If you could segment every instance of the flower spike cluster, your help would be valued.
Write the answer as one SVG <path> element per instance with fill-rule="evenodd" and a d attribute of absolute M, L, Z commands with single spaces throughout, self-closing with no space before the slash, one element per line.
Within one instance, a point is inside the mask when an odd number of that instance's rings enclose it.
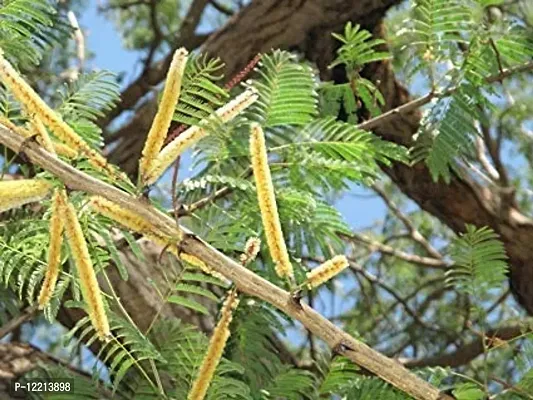
<path fill-rule="evenodd" d="M 268 158 L 264 134 L 262 129 L 259 124 L 253 124 L 251 129 L 250 148 L 252 166 L 255 179 L 258 199 L 264 230 L 271 256 L 275 264 L 278 276 L 292 279 L 293 275 L 293 268 L 291 264 L 282 231 L 269 167 L 268 162 Z"/>
<path fill-rule="evenodd" d="M 13 67 L 3 56 L 0 49 L 0 78 L 24 107 L 29 115 L 37 117 L 47 126 L 51 129 L 55 136 L 64 142 L 73 149 L 78 151 L 85 156 L 94 167 L 104 171 L 114 178 L 124 178 L 124 176 L 116 171 L 107 161 L 102 155 L 92 148 L 53 110 L 46 103 L 17 72 Z"/>
<path fill-rule="evenodd" d="M 19 207 L 25 204 L 41 200 L 47 196 L 51 190 L 51 186 L 46 180 L 32 179 L 21 179 L 23 180 L 0 181 L 0 213 L 10 209 Z"/>
<path fill-rule="evenodd" d="M 203 400 L 206 394 L 214 375 L 216 368 L 221 360 L 226 343 L 231 334 L 229 327 L 232 320 L 233 313 L 239 302 L 236 289 L 232 289 L 229 293 L 221 310 L 221 316 L 213 332 L 208 349 L 196 378 L 187 397 L 188 400 Z"/>
<path fill-rule="evenodd" d="M 63 200 L 65 204 L 65 210 L 64 214 L 65 222 L 65 232 L 74 262 L 78 271 L 83 296 L 88 306 L 88 313 L 93 326 L 100 340 L 106 340 L 110 335 L 110 328 L 105 309 L 100 289 L 82 230 L 73 205 L 69 201 L 63 192 Z"/>
<path fill-rule="evenodd" d="M 142 157 L 140 161 L 139 168 L 141 176 L 144 176 L 152 167 L 153 162 L 161 150 L 171 123 L 177 101 L 179 97 L 185 68 L 187 61 L 188 53 L 184 48 L 180 48 L 175 52 L 167 75 L 166 82 L 157 113 L 154 119 L 146 140 L 142 153 Z"/>
<path fill-rule="evenodd" d="M 147 185 L 153 184 L 166 170 L 184 151 L 203 138 L 209 133 L 204 126 L 209 123 L 209 119 L 200 121 L 198 125 L 190 127 L 182 133 L 162 150 L 153 163 L 153 167 L 146 174 L 143 178 L 143 182 Z M 246 109 L 259 98 L 255 89 L 250 88 L 225 105 L 215 111 L 215 116 L 225 123 L 230 121 Z"/>
<path fill-rule="evenodd" d="M 52 201 L 50 225 L 49 227 L 50 239 L 47 269 L 38 299 L 39 309 L 43 309 L 49 302 L 54 291 L 59 273 L 61 257 L 61 249 L 63 241 L 64 222 L 63 215 L 65 207 L 64 201 L 65 195 L 56 189 L 53 196 Z"/>
<path fill-rule="evenodd" d="M 307 278 L 306 283 L 309 289 L 317 287 L 329 280 L 341 272 L 350 265 L 347 259 L 344 255 L 338 255 L 325 262 L 316 268 L 311 271 L 307 273 Z"/>

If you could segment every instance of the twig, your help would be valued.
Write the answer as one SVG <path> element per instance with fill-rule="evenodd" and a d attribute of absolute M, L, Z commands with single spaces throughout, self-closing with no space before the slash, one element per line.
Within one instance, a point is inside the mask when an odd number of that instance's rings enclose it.
<path fill-rule="evenodd" d="M 48 153 L 36 143 L 29 143 L 25 148 L 26 155 L 30 161 L 51 173 L 61 180 L 70 188 L 106 198 L 148 220 L 161 232 L 173 235 L 181 231 L 184 235 L 179 245 L 183 251 L 196 257 L 235 283 L 239 291 L 258 298 L 269 303 L 293 318 L 299 321 L 316 336 L 322 338 L 328 346 L 402 391 L 419 400 L 431 400 L 444 399 L 437 388 L 415 375 L 395 361 L 386 357 L 363 343 L 355 339 L 305 304 L 295 308 L 290 293 L 276 286 L 228 257 L 211 246 L 183 227 L 176 228 L 174 219 L 160 212 L 153 207 L 110 185 L 72 167 Z M 25 139 L 0 124 L 0 143 L 17 152 Z"/>
<path fill-rule="evenodd" d="M 99 11 L 103 12 L 115 9 L 128 9 L 128 8 L 140 5 L 149 5 L 148 0 L 131 0 L 133 1 L 117 4 L 116 5 L 112 4 L 105 6 L 99 6 L 98 9 Z"/>
<path fill-rule="evenodd" d="M 440 98 L 449 96 L 459 89 L 459 87 L 453 87 L 441 93 L 431 92 L 425 95 L 386 112 L 376 117 L 361 123 L 356 126 L 358 129 L 370 130 L 392 119 L 415 110 L 423 105 L 427 104 L 435 98 L 439 97 Z M 533 61 L 518 66 L 503 70 L 498 74 L 490 76 L 484 80 L 488 83 L 492 83 L 500 81 L 516 73 L 525 72 L 533 69 Z"/>
<path fill-rule="evenodd" d="M 222 4 L 221 4 L 216 0 L 210 0 L 210 4 L 218 11 L 228 16 L 232 16 L 234 14 L 233 10 L 226 6 Z"/>
<path fill-rule="evenodd" d="M 533 399 L 533 396 L 529 393 L 523 390 L 518 387 L 511 384 L 495 376 L 491 375 L 490 374 L 489 379 L 501 385 L 507 390 L 517 393 L 524 396 L 529 399 Z"/>
<path fill-rule="evenodd" d="M 504 342 L 520 337 L 524 335 L 524 325 L 520 324 L 516 324 L 497 328 L 486 332 L 484 337 L 478 337 L 448 353 L 438 354 L 420 359 L 405 359 L 400 361 L 409 368 L 416 368 L 440 366 L 448 366 L 453 368 L 465 365 L 483 353 L 483 340 L 489 339 L 493 347 L 497 341 Z M 525 332 L 531 332 L 529 330 Z"/>
<path fill-rule="evenodd" d="M 385 282 L 369 272 L 352 260 L 350 260 L 350 269 L 362 275 L 367 281 L 380 287 L 388 293 L 404 308 L 408 315 L 412 317 L 415 323 L 426 329 L 431 330 L 442 333 L 441 329 L 435 326 L 431 326 L 421 319 L 421 318 L 402 298 L 396 291 Z"/>
<path fill-rule="evenodd" d="M 499 181 L 500 175 L 498 172 L 490 162 L 485 154 L 487 149 L 486 148 L 484 139 L 476 135 L 476 147 L 477 157 L 481 165 L 491 179 L 495 181 Z"/>
<path fill-rule="evenodd" d="M 22 313 L 9 321 L 4 325 L 0 329 L 0 340 L 5 336 L 10 333 L 24 323 L 32 319 L 36 315 L 37 311 L 37 306 L 30 306 L 25 308 Z"/>
<path fill-rule="evenodd" d="M 355 241 L 366 244 L 370 249 L 379 251 L 387 255 L 396 257 L 408 262 L 430 268 L 443 269 L 447 269 L 452 264 L 442 259 L 430 258 L 407 253 L 376 241 L 375 241 L 357 233 L 353 233 L 349 235 L 343 233 L 339 233 L 339 236 L 347 240 Z"/>
<path fill-rule="evenodd" d="M 402 222 L 409 232 L 411 238 L 416 242 L 422 246 L 430 256 L 436 259 L 443 259 L 443 257 L 438 250 L 437 250 L 424 238 L 413 224 L 409 218 L 404 214 L 389 197 L 382 188 L 374 184 L 372 188 L 383 200 L 387 206 L 398 219 Z"/>
<path fill-rule="evenodd" d="M 142 75 L 146 74 L 152 64 L 153 58 L 158 47 L 162 41 L 164 36 L 159 26 L 157 19 L 157 0 L 151 0 L 149 4 L 150 8 L 150 23 L 154 36 L 148 52 L 148 54 L 144 62 L 144 68 L 141 74 Z"/>
<path fill-rule="evenodd" d="M 78 73 L 83 71 L 85 62 L 85 39 L 80 27 L 76 16 L 73 11 L 69 10 L 67 14 L 67 19 L 68 17 L 69 22 L 74 30 L 74 37 L 76 44 L 77 49 L 78 67 Z"/>

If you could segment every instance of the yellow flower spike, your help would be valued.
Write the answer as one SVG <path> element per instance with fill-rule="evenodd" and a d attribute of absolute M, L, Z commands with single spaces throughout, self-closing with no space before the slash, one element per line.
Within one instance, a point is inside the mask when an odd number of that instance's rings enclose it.
<path fill-rule="evenodd" d="M 16 125 L 10 120 L 6 117 L 4 116 L 0 116 L 0 124 L 4 125 L 4 126 L 13 131 L 24 137 L 28 137 L 32 135 L 30 132 L 25 130 L 23 127 Z"/>
<path fill-rule="evenodd" d="M 236 290 L 232 289 L 229 293 L 221 310 L 220 317 L 210 340 L 208 349 L 196 378 L 193 383 L 187 398 L 189 400 L 203 400 L 207 392 L 214 375 L 216 368 L 221 360 L 226 343 L 231 334 L 229 327 L 233 316 L 233 312 L 239 303 Z"/>
<path fill-rule="evenodd" d="M 173 249 L 171 246 L 170 251 L 174 253 L 174 248 L 176 250 L 176 255 L 184 261 L 200 269 L 205 273 L 213 276 L 223 281 L 227 281 L 227 278 L 221 274 L 211 268 L 205 263 L 201 260 L 194 256 L 186 253 L 182 252 L 178 254 L 177 249 L 174 245 Z"/>
<path fill-rule="evenodd" d="M 61 257 L 61 248 L 63 241 L 64 222 L 63 217 L 64 210 L 63 195 L 56 189 L 53 196 L 52 203 L 52 207 L 49 231 L 50 235 L 50 239 L 47 270 L 38 299 L 39 309 L 43 309 L 49 302 L 53 294 L 59 273 Z"/>
<path fill-rule="evenodd" d="M 255 179 L 259 206 L 266 238 L 270 253 L 275 265 L 278 276 L 283 277 L 293 278 L 293 268 L 289 258 L 279 219 L 279 217 L 271 175 L 268 163 L 268 158 L 264 134 L 262 129 L 259 124 L 253 124 L 251 129 L 250 148 L 252 166 Z"/>
<path fill-rule="evenodd" d="M 90 202 L 90 207 L 97 212 L 117 222 L 130 230 L 140 233 L 148 233 L 155 230 L 154 225 L 145 220 L 139 215 L 119 206 L 111 201 L 99 196 L 92 196 Z"/>
<path fill-rule="evenodd" d="M 307 278 L 306 283 L 309 289 L 317 287 L 329 280 L 341 272 L 350 265 L 347 259 L 344 255 L 338 255 L 325 262 L 316 268 L 311 271 L 307 273 Z"/>
<path fill-rule="evenodd" d="M 209 118 L 200 122 L 197 126 L 193 126 L 184 131 L 175 139 L 165 147 L 153 162 L 153 166 L 143 177 L 143 184 L 148 185 L 153 184 L 166 170 L 175 160 L 179 156 L 187 149 L 207 135 L 208 131 L 203 126 L 209 122 Z M 215 114 L 224 123 L 229 122 L 251 105 L 258 99 L 257 92 L 253 89 L 248 89 L 222 107 L 216 110 Z"/>
<path fill-rule="evenodd" d="M 100 340 L 106 340 L 110 335 L 110 329 L 100 289 L 92 263 L 84 236 L 76 214 L 76 211 L 63 192 L 62 198 L 65 203 L 65 210 L 64 214 L 65 222 L 65 232 L 74 262 L 78 271 L 83 296 L 88 306 L 88 313 L 93 326 Z"/>
<path fill-rule="evenodd" d="M 63 156 L 69 159 L 73 159 L 78 157 L 78 155 L 79 155 L 77 151 L 62 143 L 58 142 L 53 142 L 54 151 L 59 155 Z"/>
<path fill-rule="evenodd" d="M 43 123 L 39 117 L 35 116 L 30 119 L 30 125 L 37 136 L 40 143 L 46 151 L 52 154 L 56 154 L 54 146 Z"/>
<path fill-rule="evenodd" d="M 11 91 L 21 104 L 22 103 L 30 115 L 39 117 L 42 122 L 51 129 L 55 136 L 72 148 L 78 151 L 87 157 L 89 162 L 95 167 L 106 172 L 111 176 L 115 178 L 125 179 L 125 175 L 121 174 L 114 170 L 104 157 L 99 153 L 93 149 L 52 109 L 43 100 L 26 82 L 16 71 L 8 61 L 4 58 L 0 51 L 0 78 Z"/>
<path fill-rule="evenodd" d="M 41 200 L 48 195 L 52 188 L 48 181 L 36 179 L 21 179 L 23 180 L 0 181 L 0 213 L 10 209 L 19 207 L 25 204 Z"/>
<path fill-rule="evenodd" d="M 153 162 L 160 152 L 163 145 L 172 120 L 176 104 L 180 95 L 182 80 L 188 56 L 188 52 L 184 48 L 180 48 L 174 54 L 166 79 L 165 85 L 157 113 L 154 119 L 146 140 L 142 153 L 142 157 L 140 161 L 139 168 L 142 177 L 151 169 Z"/>

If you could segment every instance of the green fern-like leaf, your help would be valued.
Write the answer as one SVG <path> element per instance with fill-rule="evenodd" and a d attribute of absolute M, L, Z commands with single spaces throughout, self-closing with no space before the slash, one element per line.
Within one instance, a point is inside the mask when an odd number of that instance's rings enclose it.
<path fill-rule="evenodd" d="M 442 100 L 436 104 L 422 124 L 412 153 L 413 162 L 425 160 L 435 181 L 442 177 L 446 183 L 451 180 L 451 170 L 455 169 L 457 160 L 472 157 L 475 153 L 475 137 L 478 133 L 476 126 L 476 118 L 481 118 L 478 113 L 478 95 L 473 88 L 465 86 L 462 90 L 458 90 L 451 98 Z"/>
<path fill-rule="evenodd" d="M 343 393 L 346 387 L 350 386 L 354 380 L 359 378 L 359 368 L 350 360 L 344 357 L 336 357 L 330 363 L 328 371 L 323 380 L 319 388 L 319 392 L 321 396 L 331 395 L 337 393 Z"/>
<path fill-rule="evenodd" d="M 203 359 L 208 343 L 207 337 L 192 326 L 184 324 L 178 320 L 165 320 L 156 324 L 150 336 L 160 352 L 166 355 L 167 363 L 159 366 L 160 370 L 170 374 L 174 381 L 173 398 L 186 399 L 190 386 Z M 251 400 L 250 389 L 240 378 L 245 371 L 241 366 L 226 359 L 222 359 L 217 369 L 208 391 L 206 399 L 213 400 L 222 399 Z"/>
<path fill-rule="evenodd" d="M 493 41 L 500 57 L 505 64 L 510 66 L 524 63 L 530 61 L 533 56 L 533 40 L 531 35 L 531 31 L 519 26 L 513 26 L 508 30 Z"/>
<path fill-rule="evenodd" d="M 272 148 L 271 151 L 278 152 L 299 153 L 308 158 L 309 152 L 313 152 L 332 162 L 341 161 L 346 165 L 351 165 L 352 173 L 346 176 L 351 176 L 361 183 L 370 183 L 380 172 L 378 161 L 389 166 L 392 160 L 407 162 L 407 149 L 381 140 L 372 134 L 357 128 L 351 124 L 337 121 L 331 118 L 315 120 L 301 129 L 291 143 Z"/>
<path fill-rule="evenodd" d="M 115 390 L 132 366 L 138 369 L 145 368 L 140 364 L 144 360 L 151 360 L 160 363 L 166 363 L 165 359 L 150 340 L 135 326 L 131 325 L 131 323 L 109 311 L 110 326 L 113 333 L 113 339 L 103 346 L 97 357 L 105 363 L 109 360 L 109 373 L 113 382 Z"/>
<path fill-rule="evenodd" d="M 345 400 L 373 400 L 377 399 L 384 400 L 407 400 L 412 398 L 401 392 L 379 379 L 375 378 L 359 378 L 353 382 L 353 384 L 351 388 L 347 390 Z"/>
<path fill-rule="evenodd" d="M 465 37 L 464 32 L 468 32 L 472 27 L 473 21 L 472 16 L 472 12 L 465 3 L 457 0 L 450 1 L 446 0 L 418 0 L 414 2 L 411 18 L 408 23 L 412 24 L 408 30 L 410 36 L 409 46 L 415 46 L 422 62 L 426 66 L 432 62 L 439 61 L 448 53 L 450 44 L 454 44 L 460 42 L 465 43 L 469 40 Z"/>
<path fill-rule="evenodd" d="M 342 43 L 341 47 L 337 50 L 338 56 L 330 66 L 332 68 L 338 65 L 345 65 L 349 71 L 358 71 L 366 64 L 373 62 L 380 61 L 390 58 L 390 54 L 387 52 L 378 51 L 374 48 L 386 43 L 384 39 L 372 39 L 371 33 L 364 29 L 360 29 L 360 25 L 353 25 L 349 21 L 345 26 L 344 35 L 334 33 L 331 35 Z"/>
<path fill-rule="evenodd" d="M 41 1 L 27 0 L 7 0 L 0 3 L 0 47 L 4 52 L 7 58 L 16 64 L 37 64 L 44 49 L 54 42 L 57 31 L 50 28 L 57 19 L 55 10 L 50 1 L 46 0 Z"/>
<path fill-rule="evenodd" d="M 61 92 L 61 103 L 58 110 L 65 118 L 70 119 L 82 118 L 91 121 L 104 115 L 106 111 L 110 110 L 118 100 L 120 95 L 119 86 L 116 81 L 115 75 L 107 71 L 99 71 L 81 75 L 79 78 Z"/>
<path fill-rule="evenodd" d="M 313 398 L 315 394 L 315 377 L 310 372 L 293 368 L 286 367 L 275 376 L 273 380 L 263 391 L 273 398 L 283 398 L 289 400 L 304 400 Z"/>
<path fill-rule="evenodd" d="M 201 120 L 211 115 L 217 108 L 223 104 L 229 96 L 227 92 L 215 83 L 221 79 L 221 71 L 223 65 L 220 59 L 210 59 L 204 55 L 192 55 L 189 59 L 185 70 L 181 92 L 174 116 L 174 120 L 187 125 L 195 125 Z"/>
<path fill-rule="evenodd" d="M 299 64 L 292 54 L 282 51 L 275 51 L 271 54 L 264 55 L 261 60 L 258 80 L 254 81 L 253 85 L 259 92 L 259 99 L 251 108 L 250 117 L 259 121 L 264 128 L 282 125 L 302 125 L 308 123 L 317 113 L 317 103 L 316 82 L 311 69 L 307 65 Z"/>
<path fill-rule="evenodd" d="M 498 236 L 492 229 L 485 227 L 478 229 L 471 225 L 467 225 L 465 233 L 453 241 L 450 247 L 450 254 L 455 264 L 447 273 L 447 280 L 448 284 L 453 285 L 457 290 L 479 298 L 489 289 L 501 286 L 506 279 L 507 271 L 507 267 L 505 250 L 502 242 L 498 240 Z"/>

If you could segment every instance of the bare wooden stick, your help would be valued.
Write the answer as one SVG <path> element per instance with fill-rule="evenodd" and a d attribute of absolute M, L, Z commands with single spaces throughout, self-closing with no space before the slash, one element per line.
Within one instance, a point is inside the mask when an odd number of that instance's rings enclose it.
<path fill-rule="evenodd" d="M 6 324 L 0 327 L 0 340 L 5 336 L 13 331 L 21 325 L 26 322 L 32 319 L 36 315 L 37 311 L 37 306 L 29 306 L 22 311 L 22 313 L 6 323 Z"/>
<path fill-rule="evenodd" d="M 437 400 L 452 399 L 441 392 L 437 388 L 415 375 L 395 360 L 390 359 L 349 335 L 306 304 L 296 304 L 290 293 L 272 284 L 228 257 L 211 246 L 183 227 L 176 227 L 174 219 L 142 201 L 118 189 L 96 179 L 76 169 L 48 153 L 36 143 L 25 143 L 23 152 L 31 162 L 53 174 L 66 184 L 69 188 L 101 196 L 145 218 L 163 232 L 175 237 L 179 234 L 181 239 L 180 246 L 183 251 L 198 258 L 207 264 L 214 270 L 222 274 L 235 283 L 239 291 L 256 297 L 271 304 L 291 317 L 298 320 L 312 333 L 326 342 L 336 353 L 344 355 L 357 364 L 399 389 L 419 400 Z M 23 145 L 24 138 L 0 124 L 0 142 L 17 153 Z"/>
<path fill-rule="evenodd" d="M 440 97 L 446 97 L 451 95 L 458 90 L 459 86 L 456 86 L 439 93 L 435 92 L 431 92 L 427 94 L 388 111 L 376 117 L 356 125 L 357 128 L 366 130 L 370 130 L 401 115 L 411 112 L 430 102 L 435 98 Z M 516 73 L 526 72 L 533 69 L 533 62 L 528 62 L 517 66 L 500 71 L 500 73 L 486 77 L 485 80 L 488 83 L 498 82 Z"/>

